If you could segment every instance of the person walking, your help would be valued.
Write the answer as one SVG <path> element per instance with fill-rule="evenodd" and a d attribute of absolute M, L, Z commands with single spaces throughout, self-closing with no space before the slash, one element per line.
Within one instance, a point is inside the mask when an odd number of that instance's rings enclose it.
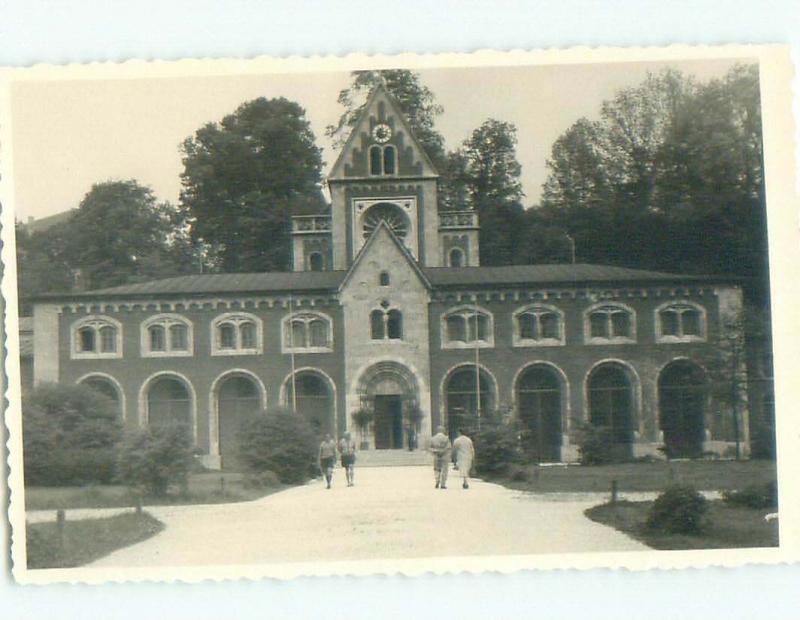
<path fill-rule="evenodd" d="M 318 460 L 320 471 L 325 477 L 327 484 L 327 489 L 331 489 L 331 485 L 336 454 L 336 443 L 328 432 L 320 445 Z"/>
<path fill-rule="evenodd" d="M 339 451 L 341 458 L 341 464 L 345 471 L 348 487 L 354 486 L 354 465 L 356 457 L 356 445 L 354 440 L 352 440 L 350 432 L 345 432 L 339 443 Z"/>
<path fill-rule="evenodd" d="M 453 455 L 456 466 L 462 478 L 462 489 L 469 489 L 469 475 L 472 468 L 475 455 L 474 446 L 472 440 L 465 434 L 463 429 L 459 428 L 457 437 L 453 443 Z"/>
<path fill-rule="evenodd" d="M 451 452 L 451 443 L 449 438 L 445 435 L 443 426 L 438 426 L 436 434 L 431 438 L 430 447 L 434 457 L 435 488 L 446 489 L 446 485 L 449 465 Z"/>

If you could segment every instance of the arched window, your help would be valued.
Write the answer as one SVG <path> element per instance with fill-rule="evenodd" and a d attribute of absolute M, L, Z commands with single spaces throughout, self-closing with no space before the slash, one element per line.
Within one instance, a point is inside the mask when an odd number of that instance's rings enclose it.
<path fill-rule="evenodd" d="M 450 311 L 442 317 L 442 329 L 443 339 L 442 346 L 446 348 L 458 348 L 479 346 L 484 347 L 494 346 L 493 323 L 492 316 L 486 311 L 473 307 L 464 307 Z"/>
<path fill-rule="evenodd" d="M 403 337 L 403 323 L 401 310 L 393 309 L 375 309 L 370 314 L 370 327 L 371 339 L 376 340 L 401 340 Z"/>
<path fill-rule="evenodd" d="M 371 146 L 369 151 L 370 165 L 370 175 L 382 175 L 382 159 L 383 155 L 381 146 L 376 145 Z"/>
<path fill-rule="evenodd" d="M 388 286 L 390 283 L 390 276 L 388 272 L 386 271 L 382 271 L 379 275 L 379 285 L 382 286 Z"/>
<path fill-rule="evenodd" d="M 122 357 L 122 328 L 119 322 L 109 317 L 92 315 L 79 320 L 72 325 L 71 334 L 72 343 L 71 352 L 71 358 L 117 358 Z"/>
<path fill-rule="evenodd" d="M 141 352 L 144 357 L 179 356 L 187 356 L 192 354 L 193 345 L 192 330 L 192 323 L 184 317 L 178 314 L 160 314 L 147 319 L 142 323 L 141 346 Z"/>
<path fill-rule="evenodd" d="M 319 313 L 306 312 L 294 314 L 284 320 L 283 338 L 283 351 L 295 351 L 316 352 L 332 350 L 332 322 L 330 318 Z"/>
<path fill-rule="evenodd" d="M 632 387 L 625 369 L 619 364 L 608 362 L 600 365 L 593 370 L 588 380 L 589 414 L 589 421 L 593 426 L 607 429 L 609 433 L 609 439 L 612 443 L 612 449 L 620 456 L 630 456 L 633 437 L 633 412 L 634 400 Z"/>
<path fill-rule="evenodd" d="M 395 147 L 391 145 L 388 145 L 383 148 L 383 174 L 387 175 L 391 175 L 395 174 L 396 166 L 396 152 Z"/>
<path fill-rule="evenodd" d="M 180 426 L 189 431 L 192 425 L 191 400 L 190 392 L 181 380 L 173 377 L 163 376 L 153 381 L 148 390 L 147 397 L 147 413 L 148 425 L 152 428 L 161 428 L 173 426 Z"/>
<path fill-rule="evenodd" d="M 260 319 L 251 314 L 235 312 L 221 315 L 212 322 L 212 355 L 236 355 L 261 354 L 263 347 L 262 324 Z"/>
<path fill-rule="evenodd" d="M 475 365 L 467 365 L 458 368 L 447 378 L 445 386 L 445 401 L 448 429 L 452 437 L 459 427 L 476 428 L 479 417 L 484 417 L 493 413 L 495 400 L 494 384 L 489 375 L 482 368 L 476 373 Z"/>
<path fill-rule="evenodd" d="M 309 256 L 309 270 L 317 272 L 324 270 L 324 258 L 321 252 L 312 252 Z"/>
<path fill-rule="evenodd" d="M 304 416 L 311 424 L 319 435 L 326 433 L 333 433 L 335 428 L 334 421 L 334 408 L 333 395 L 327 380 L 317 372 L 310 370 L 303 370 L 288 379 L 286 390 L 287 407 L 296 407 L 296 413 Z M 296 398 L 292 398 L 295 388 L 297 394 Z"/>
<path fill-rule="evenodd" d="M 515 312 L 513 316 L 514 324 L 514 346 L 534 346 L 563 345 L 565 341 L 563 325 L 563 313 L 555 307 L 539 305 L 524 308 Z"/>
<path fill-rule="evenodd" d="M 657 310 L 657 318 L 656 322 L 657 338 L 658 342 L 672 342 L 701 341 L 705 339 L 705 310 L 700 306 L 686 302 L 671 302 L 660 306 Z"/>
<path fill-rule="evenodd" d="M 115 410 L 121 418 L 123 414 L 122 408 L 121 395 L 116 385 L 110 380 L 102 376 L 94 375 L 80 381 L 80 383 L 88 387 L 109 399 L 113 404 Z"/>
<path fill-rule="evenodd" d="M 261 397 L 259 388 L 252 378 L 242 375 L 234 375 L 224 379 L 217 392 L 217 405 L 219 436 L 219 447 L 223 467 L 229 468 L 237 465 L 238 437 L 244 424 L 253 419 L 261 409 Z"/>
<path fill-rule="evenodd" d="M 464 253 L 462 249 L 455 247 L 450 250 L 449 255 L 449 267 L 464 267 Z"/>
<path fill-rule="evenodd" d="M 699 457 L 703 451 L 705 406 L 707 390 L 705 373 L 701 367 L 687 360 L 679 360 L 668 365 L 661 372 L 658 379 L 660 428 L 663 433 L 666 453 L 669 458 L 684 457 Z"/>
<path fill-rule="evenodd" d="M 519 377 L 517 384 L 517 405 L 519 419 L 523 427 L 522 442 L 527 453 L 536 461 L 559 461 L 561 456 L 562 432 L 562 403 L 561 384 L 558 376 L 552 368 L 542 363 L 526 368 Z"/>
<path fill-rule="evenodd" d="M 402 339 L 403 335 L 402 314 L 399 310 L 392 309 L 387 312 L 387 337 L 390 339 Z"/>
<path fill-rule="evenodd" d="M 635 315 L 631 309 L 621 304 L 611 303 L 594 305 L 584 313 L 584 329 L 585 339 L 588 344 L 614 344 L 635 342 Z"/>

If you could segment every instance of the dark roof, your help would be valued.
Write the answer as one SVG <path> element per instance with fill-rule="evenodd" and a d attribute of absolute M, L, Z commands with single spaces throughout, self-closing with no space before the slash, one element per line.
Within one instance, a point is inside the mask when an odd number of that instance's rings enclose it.
<path fill-rule="evenodd" d="M 72 209 L 37 219 L 30 219 L 23 224 L 30 233 L 41 232 L 57 226 L 65 224 L 74 216 L 77 211 L 77 207 Z"/>
<path fill-rule="evenodd" d="M 489 267 L 439 268 L 427 268 L 423 269 L 433 286 L 450 286 L 479 285 L 488 286 L 522 284 L 571 284 L 604 283 L 663 282 L 708 280 L 709 276 L 691 276 L 602 265 L 588 264 L 538 264 Z"/>
<path fill-rule="evenodd" d="M 516 285 L 558 285 L 615 284 L 683 283 L 703 281 L 716 281 L 735 282 L 735 278 L 716 276 L 700 276 L 684 275 L 591 264 L 553 264 L 549 265 L 524 265 L 495 267 L 425 268 L 421 270 L 433 287 L 486 287 Z M 307 272 L 242 273 L 189 275 L 89 291 L 43 295 L 39 299 L 61 299 L 93 297 L 118 297 L 171 296 L 180 295 L 193 296 L 223 294 L 255 294 L 273 292 L 336 291 L 345 279 L 346 271 Z"/>
<path fill-rule="evenodd" d="M 100 296 L 115 297 L 155 295 L 201 295 L 214 294 L 276 292 L 325 290 L 336 290 L 346 271 L 309 272 L 280 272 L 213 274 L 188 275 L 75 293 L 62 293 L 50 297 L 96 297 Z"/>

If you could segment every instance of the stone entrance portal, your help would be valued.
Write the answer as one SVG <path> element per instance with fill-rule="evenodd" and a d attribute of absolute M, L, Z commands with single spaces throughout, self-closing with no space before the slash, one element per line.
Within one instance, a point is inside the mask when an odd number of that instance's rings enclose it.
<path fill-rule="evenodd" d="M 364 372 L 359 383 L 359 395 L 363 406 L 374 413 L 371 437 L 372 449 L 400 449 L 411 446 L 419 432 L 420 419 L 412 414 L 419 409 L 417 381 L 412 373 L 400 363 L 387 361 L 377 363 Z"/>

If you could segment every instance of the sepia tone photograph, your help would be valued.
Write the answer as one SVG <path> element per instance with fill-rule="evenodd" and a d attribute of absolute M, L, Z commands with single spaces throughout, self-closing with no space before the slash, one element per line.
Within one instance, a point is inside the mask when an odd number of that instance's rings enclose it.
<path fill-rule="evenodd" d="M 597 62 L 589 53 L 586 62 L 453 65 L 354 67 L 347 70 L 170 72 L 165 75 L 83 75 L 9 82 L 18 349 L 18 441 L 23 520 L 15 522 L 15 572 L 116 571 L 193 568 L 405 560 L 448 558 L 775 548 L 780 547 L 771 295 L 759 57 L 744 55 Z"/>

